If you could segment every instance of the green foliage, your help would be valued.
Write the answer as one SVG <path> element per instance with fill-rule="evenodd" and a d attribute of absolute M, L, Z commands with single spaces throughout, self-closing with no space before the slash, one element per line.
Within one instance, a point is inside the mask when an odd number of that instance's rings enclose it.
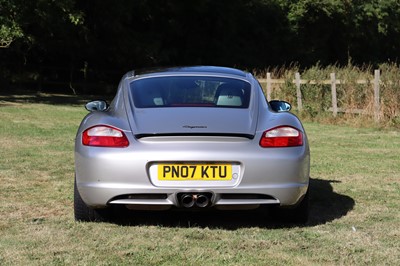
<path fill-rule="evenodd" d="M 381 81 L 380 91 L 381 95 L 380 100 L 382 107 L 381 113 L 382 115 L 382 119 L 387 120 L 391 126 L 394 126 L 400 128 L 400 83 L 398 78 L 400 77 L 400 67 L 394 64 L 385 63 L 378 66 L 381 71 Z"/>
<path fill-rule="evenodd" d="M 1 10 L 0 15 L 0 22 L 1 26 L 0 31 L 0 43 L 8 43 L 8 46 L 17 39 L 21 39 L 28 43 L 43 41 L 40 37 L 39 32 L 45 30 L 50 36 L 59 33 L 65 33 L 66 28 L 68 28 L 68 22 L 74 25 L 83 25 L 83 21 L 84 16 L 82 12 L 74 9 L 75 0 L 68 0 L 56 1 L 46 0 L 34 1 L 12 0 L 0 0 L 0 6 Z"/>
<path fill-rule="evenodd" d="M 39 86 L 61 82 L 73 88 L 75 83 L 85 83 L 84 87 L 77 87 L 78 92 L 89 93 L 87 83 L 115 84 L 123 73 L 134 68 L 179 65 L 220 65 L 251 69 L 262 69 L 296 62 L 302 69 L 310 68 L 318 62 L 322 66 L 372 63 L 376 66 L 385 62 L 397 60 L 400 47 L 400 2 L 396 0 L 290 0 L 243 0 L 229 1 L 195 0 L 191 1 L 169 0 L 162 1 L 134 0 L 105 1 L 49 0 L 28 1 L 20 0 L 0 0 L 0 45 L 5 48 L 0 55 L 0 82 L 39 82 Z"/>
<path fill-rule="evenodd" d="M 9 47 L 14 40 L 24 36 L 24 34 L 19 23 L 15 20 L 18 15 L 18 6 L 12 1 L 4 0 L 0 0 L 0 47 L 5 48 Z"/>
<path fill-rule="evenodd" d="M 328 69 L 322 69 L 318 64 L 314 66 L 305 70 L 302 76 L 302 79 L 311 80 L 315 81 L 318 84 L 306 84 L 303 86 L 301 88 L 303 103 L 305 111 L 312 117 L 322 113 L 328 109 L 331 105 L 331 98 L 330 87 L 321 82 L 329 78 Z"/>

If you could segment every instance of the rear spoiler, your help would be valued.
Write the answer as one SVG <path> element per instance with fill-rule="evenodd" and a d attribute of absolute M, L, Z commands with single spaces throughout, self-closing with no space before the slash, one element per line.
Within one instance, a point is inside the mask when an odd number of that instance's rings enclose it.
<path fill-rule="evenodd" d="M 144 134 L 137 134 L 134 136 L 138 139 L 150 137 L 162 137 L 179 136 L 183 136 L 181 137 L 188 136 L 208 136 L 227 137 L 232 137 L 241 138 L 254 139 L 254 135 L 249 134 L 233 133 L 150 133 Z"/>

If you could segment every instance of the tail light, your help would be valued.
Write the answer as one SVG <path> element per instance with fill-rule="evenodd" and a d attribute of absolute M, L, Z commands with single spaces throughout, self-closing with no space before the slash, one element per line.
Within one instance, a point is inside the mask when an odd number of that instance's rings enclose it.
<path fill-rule="evenodd" d="M 279 127 L 273 128 L 264 132 L 261 138 L 260 142 L 260 146 L 265 148 L 282 147 L 286 147 L 303 146 L 303 136 L 302 132 L 295 128 L 288 126 L 281 126 Z"/>
<path fill-rule="evenodd" d="M 129 146 L 129 142 L 123 131 L 109 126 L 105 126 L 101 125 L 102 126 L 95 126 L 85 130 L 82 135 L 82 144 L 87 146 L 108 147 L 125 147 Z"/>

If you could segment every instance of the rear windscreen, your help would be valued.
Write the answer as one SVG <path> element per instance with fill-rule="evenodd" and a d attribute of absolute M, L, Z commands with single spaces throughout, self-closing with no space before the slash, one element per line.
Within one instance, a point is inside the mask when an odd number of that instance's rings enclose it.
<path fill-rule="evenodd" d="M 240 108 L 248 108 L 250 96 L 250 84 L 242 80 L 228 78 L 214 77 L 184 76 L 176 76 L 172 77 L 158 77 L 146 78 L 133 81 L 130 85 L 131 93 L 135 107 L 140 108 L 173 107 L 217 107 Z"/>

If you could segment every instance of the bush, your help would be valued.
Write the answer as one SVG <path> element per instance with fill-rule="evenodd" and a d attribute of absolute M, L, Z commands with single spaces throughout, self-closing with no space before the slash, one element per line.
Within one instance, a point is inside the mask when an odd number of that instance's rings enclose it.
<path fill-rule="evenodd" d="M 268 69 L 258 74 L 259 78 L 266 78 L 266 73 L 271 72 L 272 78 L 283 80 L 284 84 L 272 84 L 271 98 L 285 100 L 292 103 L 297 114 L 304 119 L 317 120 L 323 120 L 336 123 L 339 121 L 346 122 L 353 124 L 376 124 L 374 112 L 375 112 L 374 95 L 374 67 L 370 65 L 359 67 L 350 64 L 344 67 L 334 65 L 322 67 L 318 64 L 307 69 L 300 70 L 296 65 L 286 68 L 280 68 Z M 400 75 L 400 69 L 398 65 L 393 63 L 387 63 L 379 65 L 380 73 L 380 98 L 379 121 L 378 126 L 400 127 L 400 82 L 398 78 Z M 337 99 L 338 108 L 340 112 L 336 118 L 333 118 L 332 111 L 332 97 L 330 79 L 330 73 L 335 73 L 336 79 L 341 83 L 336 85 Z M 300 113 L 297 109 L 297 97 L 296 86 L 294 81 L 296 72 L 301 72 L 301 79 L 307 82 L 301 84 L 301 88 L 303 108 Z"/>

